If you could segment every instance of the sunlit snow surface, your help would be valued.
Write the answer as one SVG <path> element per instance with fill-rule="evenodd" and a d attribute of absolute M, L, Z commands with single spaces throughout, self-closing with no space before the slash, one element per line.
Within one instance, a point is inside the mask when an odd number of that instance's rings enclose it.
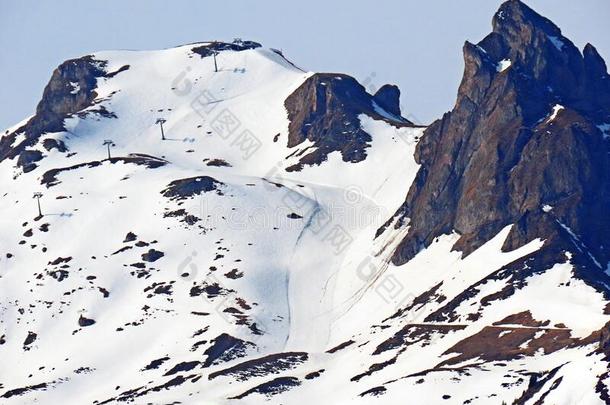
<path fill-rule="evenodd" d="M 108 61 L 108 72 L 131 66 L 111 79 L 98 79 L 98 100 L 118 118 L 101 118 L 95 114 L 66 120 L 67 131 L 43 136 L 63 140 L 74 155 L 50 151 L 33 173 L 19 174 L 11 160 L 0 163 L 0 223 L 0 338 L 0 395 L 6 404 L 118 402 L 132 390 L 135 403 L 227 404 L 254 387 L 280 377 L 298 378 L 298 385 L 276 395 L 252 393 L 240 400 L 244 403 L 403 403 L 407 397 L 412 403 L 452 403 L 511 403 L 526 390 L 529 382 L 519 371 L 545 372 L 564 364 L 555 377 L 565 381 L 546 398 L 550 403 L 603 403 L 595 394 L 596 377 L 608 366 L 590 345 L 474 367 L 465 374 L 447 368 L 426 372 L 449 358 L 451 346 L 512 314 L 530 310 L 533 318 L 569 329 L 572 336 L 582 339 L 608 322 L 603 296 L 573 276 L 569 260 L 528 279 L 525 286 L 510 297 L 485 307 L 480 299 L 503 289 L 507 280 L 488 281 L 456 308 L 455 328 L 379 352 L 376 348 L 409 324 L 443 327 L 424 319 L 471 286 L 512 261 L 539 250 L 545 241 L 536 240 L 511 253 L 500 251 L 510 226 L 468 257 L 450 249 L 460 235 L 444 235 L 402 267 L 394 267 L 388 258 L 409 227 L 388 230 L 375 239 L 375 234 L 402 203 L 419 167 L 412 156 L 423 129 L 401 128 L 360 115 L 361 127 L 373 136 L 364 162 L 346 164 L 337 151 L 319 166 L 306 166 L 299 173 L 283 171 L 299 160 L 290 154 L 309 145 L 287 148 L 288 119 L 283 101 L 310 76 L 267 48 L 219 54 L 219 72 L 214 73 L 212 58 L 200 58 L 186 46 L 161 51 L 139 52 L 99 52 L 94 58 Z M 48 188 L 40 184 L 42 174 L 51 169 L 105 159 L 104 139 L 113 140 L 112 157 L 141 153 L 168 160 L 167 165 L 153 169 L 131 163 L 115 162 L 63 172 L 57 176 L 58 184 Z M 307 360 L 281 369 L 274 365 L 247 378 L 213 374 L 249 360 L 282 352 L 307 352 Z M 207 175 L 222 183 L 217 190 L 181 200 L 171 200 L 161 194 L 173 180 Z M 224 333 L 250 343 L 239 356 L 203 367 L 213 340 Z M 439 284 L 430 300 L 395 318 L 387 319 Z M 238 137 L 245 132 L 261 143 L 254 152 L 242 148 Z M 231 131 L 218 127 L 219 114 L 230 114 L 235 120 Z M 43 219 L 36 220 L 35 191 L 42 191 Z M 153 248 L 164 256 L 148 263 L 141 256 Z M 218 286 L 223 294 L 195 292 L 202 286 Z M 386 391 L 379 396 L 359 394 L 382 385 Z M 354 378 L 386 360 L 392 362 L 367 375 Z M 163 118 L 166 141 L 162 141 L 156 119 Z M 92 326 L 78 326 L 80 317 L 96 320 Z M 193 224 L 179 221 L 189 214 L 201 219 Z M 210 160 L 224 161 L 231 166 L 207 166 Z M 30 332 L 37 334 L 34 342 L 24 344 Z M 133 241 L 123 242 L 129 231 L 137 235 Z M 157 359 L 165 359 L 155 368 L 145 368 Z M 329 349 L 348 342 L 347 347 L 328 353 Z M 166 215 L 184 209 L 180 216 Z"/>
<path fill-rule="evenodd" d="M 502 72 L 509 68 L 510 67 L 512 63 L 510 59 L 504 59 L 497 63 L 497 70 L 498 72 Z"/>

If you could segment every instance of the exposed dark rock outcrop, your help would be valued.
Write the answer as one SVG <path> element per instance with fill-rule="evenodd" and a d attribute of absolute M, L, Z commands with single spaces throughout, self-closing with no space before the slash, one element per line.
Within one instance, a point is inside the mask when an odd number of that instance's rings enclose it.
<path fill-rule="evenodd" d="M 206 57 L 211 56 L 214 52 L 227 51 L 242 51 L 261 47 L 261 44 L 253 41 L 246 41 L 237 39 L 230 43 L 224 42 L 213 42 L 193 48 L 192 51 L 202 57 Z"/>
<path fill-rule="evenodd" d="M 310 77 L 286 99 L 285 106 L 288 112 L 289 126 L 288 147 L 293 148 L 308 140 L 313 143 L 312 147 L 301 152 L 299 163 L 287 168 L 288 171 L 299 171 L 305 165 L 318 165 L 325 161 L 329 153 L 337 151 L 341 153 L 344 162 L 360 162 L 366 158 L 366 149 L 373 138 L 361 128 L 359 115 L 364 114 L 378 120 L 384 120 L 394 126 L 412 126 L 412 123 L 398 115 L 395 119 L 390 119 L 374 107 L 374 101 L 381 107 L 385 105 L 394 111 L 399 110 L 395 98 L 397 89 L 386 88 L 375 96 L 370 95 L 354 78 L 344 74 L 318 73 Z"/>
<path fill-rule="evenodd" d="M 157 168 L 165 165 L 168 162 L 163 159 L 144 154 L 130 154 L 126 157 L 117 157 L 109 159 L 105 159 L 104 161 L 108 161 L 113 164 L 121 162 L 124 163 L 129 163 L 144 166 L 148 168 Z M 41 184 L 45 185 L 49 188 L 60 183 L 60 181 L 56 177 L 63 172 L 87 168 L 92 168 L 100 166 L 103 161 L 94 161 L 82 163 L 67 167 L 56 168 L 46 171 L 41 178 Z"/>
<path fill-rule="evenodd" d="M 208 377 L 209 380 L 222 376 L 230 376 L 239 381 L 244 381 L 250 378 L 258 376 L 265 376 L 271 374 L 277 374 L 283 371 L 290 370 L 307 361 L 309 357 L 307 353 L 301 352 L 287 352 L 285 353 L 278 353 L 272 354 L 246 361 L 226 369 L 211 373 Z"/>
<path fill-rule="evenodd" d="M 90 326 L 96 323 L 95 320 L 87 318 L 81 315 L 78 320 L 78 322 L 79 326 L 84 327 Z"/>
<path fill-rule="evenodd" d="M 542 267 L 564 260 L 563 250 L 573 251 L 576 256 L 572 260 L 578 268 L 592 270 L 579 275 L 591 279 L 606 277 L 602 269 L 610 259 L 610 252 L 606 242 L 610 235 L 610 218 L 607 214 L 610 198 L 610 145 L 598 125 L 610 121 L 610 81 L 605 64 L 593 46 L 587 44 L 582 55 L 554 24 L 517 0 L 510 0 L 503 4 L 493 19 L 493 32 L 476 45 L 467 42 L 464 46 L 465 68 L 455 107 L 427 129 L 416 149 L 416 159 L 421 167 L 403 205 L 396 214 L 399 219 L 396 226 L 410 225 L 409 232 L 392 257 L 395 264 L 403 264 L 440 235 L 457 231 L 461 236 L 454 248 L 468 255 L 508 225 L 515 224 L 503 246 L 504 251 L 515 249 L 537 238 L 546 240 L 538 265 Z"/>
<path fill-rule="evenodd" d="M 606 359 L 610 360 L 610 322 L 608 322 L 600 331 L 599 347 L 599 351 L 605 354 L 606 358 Z"/>
<path fill-rule="evenodd" d="M 22 168 L 25 173 L 29 172 L 33 170 L 37 167 L 36 162 L 40 161 L 43 157 L 43 153 L 37 150 L 23 150 L 18 156 L 17 162 L 17 166 Z"/>
<path fill-rule="evenodd" d="M 415 324 L 406 325 L 389 339 L 379 344 L 372 354 L 374 355 L 378 355 L 387 351 L 414 344 L 419 343 L 424 347 L 429 344 L 429 343 L 435 335 L 442 335 L 444 336 L 460 330 L 464 329 L 464 325 L 437 325 Z"/>
<path fill-rule="evenodd" d="M 350 339 L 351 340 L 349 340 L 338 345 L 326 351 L 326 353 L 333 354 L 337 352 L 346 348 L 355 343 L 355 341 Z"/>
<path fill-rule="evenodd" d="M 8 398 L 6 399 L 16 396 L 20 396 L 32 391 L 43 390 L 47 388 L 49 384 L 45 383 L 39 383 L 41 384 L 37 384 L 25 387 L 13 389 L 6 391 L 2 396 L 2 398 Z"/>
<path fill-rule="evenodd" d="M 124 240 L 122 241 L 125 243 L 134 241 L 137 239 L 137 235 L 132 232 L 128 232 L 126 235 Z"/>
<path fill-rule="evenodd" d="M 386 111 L 398 117 L 402 116 L 401 115 L 400 104 L 400 91 L 398 87 L 394 85 L 385 84 L 375 94 L 373 99 L 375 103 L 381 107 Z"/>
<path fill-rule="evenodd" d="M 379 396 L 384 394 L 387 390 L 385 387 L 381 386 L 377 386 L 377 387 L 372 388 L 363 392 L 359 395 L 360 397 L 369 396 Z"/>
<path fill-rule="evenodd" d="M 152 360 L 149 364 L 144 367 L 141 371 L 145 371 L 150 370 L 157 369 L 164 363 L 171 358 L 166 356 L 161 358 Z"/>
<path fill-rule="evenodd" d="M 180 372 L 185 372 L 189 371 L 193 369 L 200 364 L 200 362 L 195 360 L 196 361 L 190 361 L 182 362 L 177 364 L 166 372 L 163 376 L 168 376 L 173 375 Z"/>
<path fill-rule="evenodd" d="M 455 355 L 441 362 L 435 367 L 442 367 L 461 363 L 468 359 L 479 359 L 487 362 L 509 360 L 524 356 L 532 356 L 538 351 L 550 353 L 570 347 L 585 345 L 590 342 L 586 339 L 582 341 L 571 336 L 571 330 L 564 328 L 550 328 L 494 327 L 486 326 L 478 333 L 467 337 L 449 349 L 444 354 Z"/>
<path fill-rule="evenodd" d="M 42 143 L 44 148 L 48 151 L 50 151 L 54 149 L 58 150 L 60 152 L 66 152 L 69 150 L 68 149 L 63 141 L 51 138 L 46 138 L 48 139 L 44 139 L 43 143 Z"/>
<path fill-rule="evenodd" d="M 241 399 L 251 394 L 256 393 L 262 394 L 270 397 L 274 395 L 279 394 L 288 390 L 301 384 L 298 378 L 294 377 L 279 377 L 270 381 L 263 383 L 252 388 L 237 396 L 230 398 L 233 399 Z"/>
<path fill-rule="evenodd" d="M 224 333 L 215 338 L 212 344 L 204 353 L 207 357 L 202 367 L 207 367 L 238 358 L 246 355 L 248 348 L 253 348 L 256 346 L 251 343 L 232 336 L 228 334 Z"/>
<path fill-rule="evenodd" d="M 154 249 L 150 249 L 145 253 L 141 255 L 143 261 L 150 262 L 154 262 L 164 256 L 164 253 L 160 251 Z"/>
<path fill-rule="evenodd" d="M 35 333 L 30 331 L 27 336 L 23 343 L 23 346 L 26 347 L 30 345 L 34 342 L 36 341 L 38 335 Z"/>
<path fill-rule="evenodd" d="M 36 162 L 43 158 L 42 153 L 38 151 L 29 149 L 38 143 L 42 134 L 64 131 L 64 119 L 94 105 L 97 94 L 95 90 L 98 78 L 114 76 L 118 72 L 127 70 L 129 66 L 124 66 L 116 72 L 106 72 L 106 61 L 97 60 L 89 55 L 76 59 L 68 60 L 63 63 L 54 71 L 50 80 L 44 90 L 42 98 L 37 107 L 35 115 L 24 125 L 12 132 L 0 138 L 0 162 L 6 159 L 11 159 L 18 156 L 17 165 L 27 172 L 36 168 Z M 54 140 L 45 140 L 44 148 L 48 150 L 55 148 L 62 152 L 68 151 L 62 141 Z M 114 115 L 101 107 L 96 112 L 104 116 L 110 117 Z M 13 146 L 19 134 L 26 135 L 23 140 Z"/>
<path fill-rule="evenodd" d="M 220 187 L 225 184 L 209 176 L 199 176 L 191 178 L 181 179 L 173 181 L 162 191 L 162 195 L 173 200 L 181 200 L 203 193 L 214 191 L 218 194 L 222 194 Z"/>
<path fill-rule="evenodd" d="M 232 167 L 232 165 L 226 161 L 222 159 L 219 159 L 215 158 L 213 159 L 204 159 L 204 163 L 205 162 L 207 166 L 218 167 Z"/>

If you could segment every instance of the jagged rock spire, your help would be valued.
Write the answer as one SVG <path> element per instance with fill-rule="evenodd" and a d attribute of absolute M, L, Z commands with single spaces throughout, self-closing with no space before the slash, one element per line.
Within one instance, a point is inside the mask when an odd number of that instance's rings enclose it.
<path fill-rule="evenodd" d="M 550 265 L 564 249 L 580 253 L 580 265 L 604 277 L 605 264 L 610 260 L 610 250 L 604 246 L 610 235 L 610 221 L 604 207 L 610 205 L 609 144 L 597 125 L 610 121 L 610 88 L 605 63 L 592 46 L 585 47 L 584 57 L 554 24 L 517 0 L 510 0 L 502 5 L 493 20 L 493 31 L 476 45 L 466 42 L 464 49 L 465 68 L 455 107 L 427 129 L 416 151 L 416 159 L 422 166 L 404 204 L 398 212 L 400 227 L 409 222 L 410 230 L 393 257 L 394 262 L 400 264 L 410 260 L 421 248 L 430 244 L 435 237 L 456 231 L 462 236 L 454 247 L 467 255 L 495 235 L 506 225 L 516 224 L 503 246 L 508 251 L 537 238 L 546 239 L 545 258 L 539 266 Z"/>

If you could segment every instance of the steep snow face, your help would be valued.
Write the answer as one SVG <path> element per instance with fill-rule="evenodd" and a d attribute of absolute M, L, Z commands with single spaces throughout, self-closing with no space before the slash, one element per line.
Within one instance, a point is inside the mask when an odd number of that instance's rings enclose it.
<path fill-rule="evenodd" d="M 506 271 L 508 265 L 541 249 L 545 242 L 537 239 L 511 252 L 501 250 L 512 226 L 507 227 L 466 258 L 451 249 L 460 234 L 442 235 L 405 265 L 394 266 L 389 258 L 410 227 L 391 224 L 379 235 L 377 231 L 402 204 L 419 168 L 413 153 L 424 129 L 405 126 L 397 116 L 375 106 L 377 118 L 359 114 L 361 129 L 372 136 L 364 161 L 347 163 L 334 151 L 320 164 L 286 172 L 311 145 L 288 146 L 288 116 L 283 102 L 310 76 L 273 51 L 265 48 L 221 49 L 215 58 L 194 52 L 193 48 L 219 45 L 206 43 L 150 52 L 99 52 L 92 56 L 108 74 L 98 77 L 93 104 L 64 120 L 65 131 L 45 133 L 40 138 L 63 142 L 66 152 L 37 143 L 27 147 L 44 155 L 34 170 L 24 173 L 13 158 L 0 162 L 0 331 L 0 395 L 3 403 L 227 403 L 397 403 L 406 397 L 418 402 L 511 403 L 527 394 L 602 403 L 595 386 L 607 387 L 607 363 L 600 349 L 600 332 L 610 316 L 604 295 L 572 276 L 570 259 L 519 280 L 519 272 Z M 67 93 L 78 96 L 84 85 L 70 84 Z M 40 218 L 32 193 L 42 191 Z M 532 372 L 545 381 L 531 389 Z M 27 141 L 27 133 L 18 133 L 12 145 Z M 504 291 L 518 286 L 519 293 L 505 297 Z"/>

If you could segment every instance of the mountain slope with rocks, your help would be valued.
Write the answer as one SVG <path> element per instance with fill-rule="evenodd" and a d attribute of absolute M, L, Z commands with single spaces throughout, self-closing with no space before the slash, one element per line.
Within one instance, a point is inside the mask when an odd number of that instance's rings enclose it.
<path fill-rule="evenodd" d="M 425 129 L 401 117 L 398 88 L 387 84 L 374 94 L 345 74 L 305 72 L 279 52 L 251 41 L 197 43 L 159 51 L 104 51 L 62 63 L 53 73 L 33 116 L 6 130 L 0 138 L 0 206 L 4 213 L 0 230 L 0 388 L 1 403 L 133 403 L 286 404 L 319 403 L 610 404 L 610 309 L 607 232 L 610 84 L 605 63 L 591 44 L 581 52 L 554 25 L 519 1 L 508 0 L 493 17 L 493 31 L 478 44 L 464 45 L 465 70 L 454 109 Z"/>

